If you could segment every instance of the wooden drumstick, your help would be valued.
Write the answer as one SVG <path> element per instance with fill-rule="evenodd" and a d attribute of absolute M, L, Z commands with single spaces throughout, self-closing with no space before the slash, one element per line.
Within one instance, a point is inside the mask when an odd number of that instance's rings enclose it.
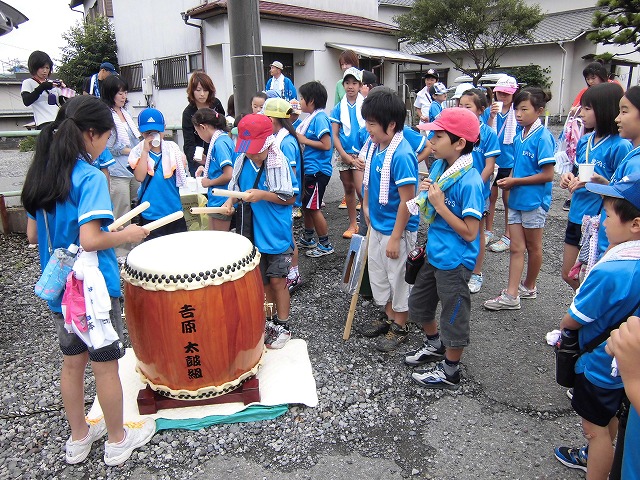
<path fill-rule="evenodd" d="M 248 196 L 248 192 L 243 192 L 227 190 L 223 189 L 212 189 L 212 195 L 217 196 L 233 197 L 234 198 L 244 199 Z"/>
<path fill-rule="evenodd" d="M 223 207 L 193 207 L 191 208 L 190 209 L 190 213 L 193 214 L 227 214 L 227 208 Z"/>
<path fill-rule="evenodd" d="M 150 223 L 142 226 L 145 229 L 151 231 L 172 222 L 184 217 L 184 211 L 177 211 Z"/>
<path fill-rule="evenodd" d="M 108 228 L 109 231 L 114 231 L 136 216 L 150 207 L 150 204 L 147 200 L 136 207 L 120 217 L 113 222 Z"/>

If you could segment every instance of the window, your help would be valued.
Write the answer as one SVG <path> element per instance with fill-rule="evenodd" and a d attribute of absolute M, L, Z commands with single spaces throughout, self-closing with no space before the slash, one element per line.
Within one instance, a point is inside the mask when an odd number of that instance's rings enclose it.
<path fill-rule="evenodd" d="M 362 70 L 366 70 L 371 71 L 378 77 L 378 81 L 380 85 L 384 84 L 384 69 L 381 63 L 380 59 L 376 58 L 362 57 L 362 55 L 359 59 L 359 68 Z"/>
<path fill-rule="evenodd" d="M 197 70 L 203 70 L 202 65 L 202 56 L 199 52 L 195 54 L 190 54 L 188 55 L 189 67 L 189 73 L 193 72 Z"/>
<path fill-rule="evenodd" d="M 187 71 L 187 56 L 184 55 L 156 60 L 154 64 L 156 82 L 156 86 L 160 89 L 182 88 L 188 86 Z"/>
<path fill-rule="evenodd" d="M 137 92 L 142 91 L 142 75 L 143 71 L 141 62 L 137 64 L 124 66 L 120 66 L 120 75 L 127 81 L 129 88 L 129 92 Z"/>

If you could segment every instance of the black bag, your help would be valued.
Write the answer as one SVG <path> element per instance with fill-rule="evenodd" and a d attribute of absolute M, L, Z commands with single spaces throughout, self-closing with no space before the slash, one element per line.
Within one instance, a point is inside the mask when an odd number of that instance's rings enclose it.
<path fill-rule="evenodd" d="M 240 201 L 236 207 L 234 218 L 235 216 L 236 233 L 246 237 L 254 244 L 253 214 L 250 202 Z M 266 158 L 258 172 L 258 173 L 252 188 L 255 189 L 264 170 L 266 163 Z M 243 167 L 244 169 L 244 162 Z"/>
<path fill-rule="evenodd" d="M 426 255 L 425 248 L 424 246 L 414 248 L 408 255 L 406 261 L 405 280 L 408 284 L 413 285 L 415 281 L 420 270 L 424 264 Z"/>

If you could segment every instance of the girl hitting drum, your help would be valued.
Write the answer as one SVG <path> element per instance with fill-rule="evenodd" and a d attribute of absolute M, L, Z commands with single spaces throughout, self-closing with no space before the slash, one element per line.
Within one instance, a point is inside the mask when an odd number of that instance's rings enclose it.
<path fill-rule="evenodd" d="M 29 215 L 27 233 L 30 242 L 39 244 L 40 264 L 44 267 L 49 260 L 49 240 L 53 249 L 79 243 L 85 251 L 98 251 L 99 266 L 111 298 L 110 321 L 121 339 L 112 344 L 96 350 L 86 346 L 75 333 L 67 333 L 61 307 L 61 298 L 49 303 L 63 356 L 61 375 L 61 392 L 71 435 L 66 444 L 66 462 L 72 464 L 82 462 L 89 455 L 92 443 L 106 434 L 104 459 L 107 465 L 119 465 L 129 458 L 133 450 L 147 443 L 155 432 L 155 422 L 151 419 L 134 424 L 123 425 L 123 395 L 118 372 L 118 359 L 124 355 L 123 330 L 119 300 L 120 294 L 119 271 L 113 247 L 128 242 L 140 242 L 148 235 L 148 231 L 133 224 L 118 232 L 107 232 L 104 228 L 113 221 L 112 207 L 106 177 L 89 163 L 104 150 L 114 123 L 108 107 L 95 96 L 78 96 L 68 102 L 63 113 L 53 122 L 42 130 L 38 138 L 35 155 L 26 177 L 22 193 L 22 202 Z M 104 416 L 93 420 L 86 419 L 84 409 L 84 372 L 90 359 L 95 378 L 97 394 Z"/>

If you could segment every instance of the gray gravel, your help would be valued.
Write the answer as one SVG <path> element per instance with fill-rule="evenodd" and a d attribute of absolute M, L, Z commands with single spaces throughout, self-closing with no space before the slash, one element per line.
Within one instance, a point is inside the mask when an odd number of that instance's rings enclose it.
<path fill-rule="evenodd" d="M 566 215 L 560 209 L 565 193 L 557 193 L 544 237 L 545 261 L 539 284 L 539 299 L 524 303 L 521 311 L 489 313 L 481 308 L 482 301 L 498 294 L 505 284 L 509 255 L 488 253 L 485 268 L 485 285 L 480 293 L 473 296 L 472 343 L 463 356 L 463 387 L 457 392 L 427 391 L 412 383 L 401 352 L 382 354 L 373 349 L 371 340 L 354 333 L 349 341 L 342 342 L 342 331 L 350 299 L 339 291 L 339 279 L 348 243 L 337 236 L 347 227 L 346 215 L 336 207 L 340 196 L 340 182 L 334 178 L 329 189 L 327 215 L 337 254 L 317 260 L 302 258 L 301 269 L 308 283 L 291 299 L 294 335 L 307 341 L 320 401 L 316 408 L 293 406 L 279 419 L 254 423 L 213 426 L 199 431 L 172 430 L 159 432 L 122 467 L 107 468 L 102 460 L 102 445 L 96 445 L 86 463 L 67 467 L 62 448 L 69 433 L 60 404 L 58 371 L 61 358 L 45 304 L 35 297 L 32 290 L 39 273 L 37 251 L 27 247 L 24 235 L 0 236 L 0 289 L 3 305 L 0 314 L 0 359 L 2 366 L 0 397 L 0 478 L 61 479 L 135 478 L 140 479 L 225 478 L 339 479 L 414 478 L 437 479 L 581 479 L 581 474 L 563 467 L 553 457 L 552 448 L 558 444 L 580 444 L 579 419 L 572 411 L 563 389 L 554 384 L 552 350 L 544 342 L 544 333 L 556 327 L 572 296 L 559 275 Z M 29 155 L 0 150 L 0 177 L 16 184 L 16 169 L 25 167 Z M 359 303 L 355 323 L 373 318 L 377 310 L 367 301 Z M 86 375 L 86 402 L 91 404 L 95 392 L 93 378 Z M 403 352 L 419 345 L 422 337 L 415 328 Z M 496 217 L 496 225 L 502 225 L 502 212 Z"/>

